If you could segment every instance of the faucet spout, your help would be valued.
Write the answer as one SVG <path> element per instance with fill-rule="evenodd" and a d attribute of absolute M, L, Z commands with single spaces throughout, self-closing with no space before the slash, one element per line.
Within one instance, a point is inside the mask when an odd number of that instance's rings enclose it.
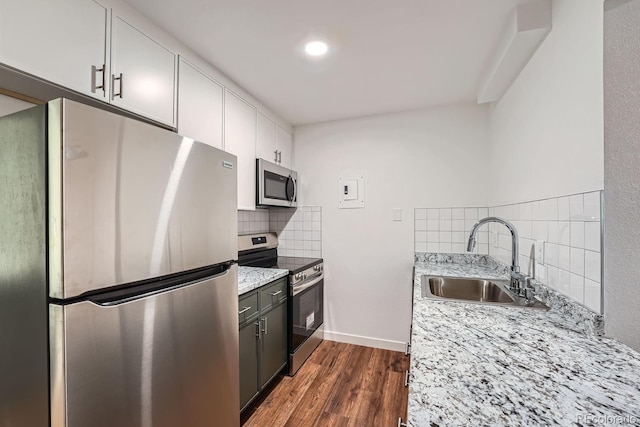
<path fill-rule="evenodd" d="M 476 235 L 478 228 L 484 224 L 491 222 L 494 222 L 502 224 L 508 228 L 512 237 L 512 258 L 511 273 L 520 273 L 519 260 L 519 253 L 518 234 L 514 225 L 510 222 L 502 218 L 496 217 L 486 217 L 475 223 L 471 230 L 468 241 L 467 251 L 472 252 L 476 243 Z"/>

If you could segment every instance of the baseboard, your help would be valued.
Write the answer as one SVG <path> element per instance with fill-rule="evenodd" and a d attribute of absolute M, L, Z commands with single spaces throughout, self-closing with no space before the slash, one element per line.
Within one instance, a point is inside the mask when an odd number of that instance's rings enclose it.
<path fill-rule="evenodd" d="M 329 331 L 325 330 L 324 335 L 325 340 L 358 345 L 394 351 L 405 352 L 407 343 L 405 342 L 401 342 L 368 337 Z"/>

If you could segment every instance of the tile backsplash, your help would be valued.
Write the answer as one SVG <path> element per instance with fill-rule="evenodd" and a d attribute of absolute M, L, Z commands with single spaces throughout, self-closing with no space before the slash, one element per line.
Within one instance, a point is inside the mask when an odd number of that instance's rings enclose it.
<path fill-rule="evenodd" d="M 258 233 L 269 232 L 270 222 L 270 211 L 267 209 L 257 209 L 254 211 L 250 211 L 238 210 L 238 235 L 251 234 Z"/>
<path fill-rule="evenodd" d="M 281 256 L 289 256 L 318 258 L 322 257 L 322 211 L 320 206 L 303 206 L 295 209 L 285 208 L 270 209 L 270 231 L 276 232 L 278 236 L 278 254 Z"/>
<path fill-rule="evenodd" d="M 488 208 L 484 207 L 472 208 L 456 208 L 416 208 L 414 214 L 415 221 L 414 230 L 414 252 L 446 253 L 466 253 L 466 246 L 469 233 L 473 225 L 481 218 L 488 216 Z M 477 243 L 474 253 L 488 255 L 488 229 L 480 229 L 476 235 Z"/>
<path fill-rule="evenodd" d="M 466 243 L 473 224 L 480 218 L 488 216 L 497 216 L 508 220 L 513 223 L 519 233 L 519 262 L 522 272 L 534 276 L 541 282 L 579 302 L 597 313 L 601 313 L 602 300 L 601 213 L 601 190 L 567 196 L 485 208 L 415 208 L 414 245 L 415 252 L 447 253 L 466 253 Z M 511 265 L 511 235 L 507 228 L 497 223 L 489 223 L 481 228 L 477 235 L 476 253 L 487 254 L 507 265 Z M 544 248 L 543 260 L 537 259 L 532 249 L 536 241 L 541 241 Z"/>
<path fill-rule="evenodd" d="M 602 281 L 601 232 L 602 227 L 601 214 L 601 191 L 597 191 L 561 197 L 493 207 L 489 208 L 489 214 L 504 218 L 512 222 L 519 232 L 520 265 L 523 272 L 530 275 L 534 273 L 537 279 L 543 283 L 581 303 L 597 313 L 601 313 L 601 285 Z M 503 263 L 510 264 L 511 256 L 510 234 L 506 228 L 497 224 L 489 224 L 490 240 L 497 240 L 496 245 L 489 244 L 489 254 Z M 543 241 L 544 251 L 543 259 L 536 259 L 535 253 L 531 249 L 536 241 Z"/>

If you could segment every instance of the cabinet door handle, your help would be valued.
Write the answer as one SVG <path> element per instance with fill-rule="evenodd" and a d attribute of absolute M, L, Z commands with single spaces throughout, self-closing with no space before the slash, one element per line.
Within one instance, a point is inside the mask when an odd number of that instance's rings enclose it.
<path fill-rule="evenodd" d="M 261 319 L 264 323 L 264 328 L 262 329 L 262 333 L 265 335 L 267 335 L 268 331 L 267 333 L 267 319 L 266 317 Z"/>
<path fill-rule="evenodd" d="M 282 152 L 280 151 L 278 151 L 278 163 L 281 164 L 281 158 Z"/>
<path fill-rule="evenodd" d="M 115 97 L 123 98 L 123 75 L 121 72 L 117 78 L 115 74 L 112 75 L 112 99 L 115 99 Z M 119 80 L 119 91 L 117 94 L 115 91 L 115 82 Z"/>
<path fill-rule="evenodd" d="M 274 150 L 274 155 L 275 155 L 274 159 L 274 163 L 278 163 L 278 150 Z"/>
<path fill-rule="evenodd" d="M 282 293 L 282 290 L 278 290 L 277 292 L 270 293 L 271 296 L 275 297 Z"/>
<path fill-rule="evenodd" d="M 247 307 L 243 307 L 243 309 L 237 313 L 239 314 L 237 315 L 240 315 L 246 312 L 251 309 L 251 306 Z"/>
<path fill-rule="evenodd" d="M 402 422 L 402 418 L 400 417 L 399 416 L 398 421 L 397 427 L 408 427 L 408 423 L 404 423 Z"/>
<path fill-rule="evenodd" d="M 410 355 L 411 353 L 411 345 L 412 344 L 408 343 L 406 345 L 405 355 Z"/>
<path fill-rule="evenodd" d="M 103 93 L 105 92 L 105 75 L 106 67 L 103 63 L 102 68 L 98 68 L 94 65 L 91 66 L 91 73 L 92 71 L 91 80 L 91 92 L 95 94 L 97 89 L 102 89 Z M 96 76 L 99 71 L 102 77 L 101 78 L 101 84 L 99 85 L 96 84 Z"/>
<path fill-rule="evenodd" d="M 405 379 L 404 386 L 407 387 L 408 387 L 409 383 L 409 370 L 406 370 L 405 373 Z"/>

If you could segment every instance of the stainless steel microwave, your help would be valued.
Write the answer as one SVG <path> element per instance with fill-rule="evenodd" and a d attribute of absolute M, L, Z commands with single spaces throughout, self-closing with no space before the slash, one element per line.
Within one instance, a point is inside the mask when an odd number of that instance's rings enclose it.
<path fill-rule="evenodd" d="M 291 170 L 270 162 L 263 159 L 257 159 L 256 164 L 256 175 L 257 179 L 256 192 L 257 206 L 297 207 L 297 173 Z"/>

